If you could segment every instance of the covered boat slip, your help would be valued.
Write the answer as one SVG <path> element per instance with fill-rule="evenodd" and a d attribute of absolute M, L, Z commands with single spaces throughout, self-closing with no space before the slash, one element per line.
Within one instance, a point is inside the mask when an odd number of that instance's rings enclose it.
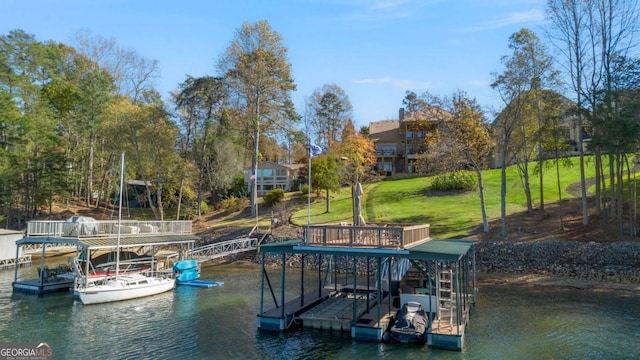
<path fill-rule="evenodd" d="M 90 261 L 85 261 L 100 252 L 116 251 L 118 246 L 117 225 L 114 221 L 104 221 L 94 220 L 86 224 L 74 223 L 70 227 L 69 222 L 57 221 L 35 221 L 28 224 L 27 236 L 16 242 L 18 256 L 21 248 L 27 248 L 41 252 L 41 260 L 37 279 L 18 279 L 18 266 L 15 267 L 13 287 L 14 291 L 20 291 L 39 294 L 65 290 L 79 286 L 89 286 L 91 277 L 97 274 Z M 121 250 L 130 249 L 138 251 L 143 250 L 152 254 L 148 260 L 151 269 L 158 270 L 158 259 L 155 255 L 158 249 L 169 248 L 175 251 L 184 251 L 185 254 L 192 249 L 198 237 L 190 233 L 191 229 L 191 221 L 146 221 L 144 222 L 129 222 L 130 231 L 126 233 L 121 233 L 119 241 Z M 65 246 L 75 250 L 74 260 L 71 267 L 64 265 L 60 265 L 50 268 L 45 263 L 47 250 L 57 249 L 61 246 Z M 134 226 L 155 230 L 149 231 L 131 230 Z M 74 273 L 72 267 L 80 273 L 81 277 L 69 275 Z"/>
<path fill-rule="evenodd" d="M 261 245 L 260 250 L 263 256 L 262 287 L 258 329 L 283 331 L 293 326 L 349 331 L 353 339 L 371 341 L 388 341 L 390 328 L 404 301 L 419 301 L 429 315 L 431 327 L 427 329 L 426 339 L 429 346 L 461 350 L 463 345 L 465 328 L 470 307 L 474 303 L 475 287 L 475 258 L 473 242 L 465 240 L 445 240 L 415 239 L 406 245 L 401 231 L 392 236 L 385 236 L 385 228 L 369 228 L 370 234 L 367 241 L 356 241 L 360 229 L 354 228 L 347 230 L 332 226 L 325 230 L 319 225 L 309 232 L 319 234 L 310 243 L 304 240 L 296 240 Z M 309 273 L 319 279 L 317 289 L 305 289 L 302 284 L 297 296 L 291 299 L 285 298 L 286 279 L 284 265 L 281 270 L 281 291 L 274 290 L 265 268 L 266 257 L 284 264 L 295 260 L 300 266 L 302 282 Z M 265 310 L 265 301 L 272 301 L 276 307 Z M 341 263 L 344 267 L 339 270 L 335 264 Z M 332 238 L 320 238 L 329 234 Z M 334 284 L 326 284 L 330 278 Z M 345 280 L 337 282 L 338 277 Z"/>

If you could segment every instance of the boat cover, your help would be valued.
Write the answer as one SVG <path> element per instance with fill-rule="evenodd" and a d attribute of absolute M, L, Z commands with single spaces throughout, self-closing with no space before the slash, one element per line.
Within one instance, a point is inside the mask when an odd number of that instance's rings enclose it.
<path fill-rule="evenodd" d="M 417 302 L 408 302 L 403 305 L 402 309 L 398 312 L 396 321 L 390 330 L 390 334 L 393 339 L 402 343 L 424 343 L 425 339 L 425 333 L 427 329 L 428 319 L 422 305 Z"/>

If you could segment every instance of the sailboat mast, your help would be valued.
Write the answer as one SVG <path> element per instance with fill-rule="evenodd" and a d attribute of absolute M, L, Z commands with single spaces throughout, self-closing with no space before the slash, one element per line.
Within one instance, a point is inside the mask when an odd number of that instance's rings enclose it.
<path fill-rule="evenodd" d="M 120 249 L 121 225 L 122 209 L 124 178 L 124 151 L 121 155 L 120 181 L 119 198 L 118 206 L 119 208 L 118 212 L 117 233 L 117 239 L 116 260 L 116 279 L 118 279 L 119 273 Z"/>

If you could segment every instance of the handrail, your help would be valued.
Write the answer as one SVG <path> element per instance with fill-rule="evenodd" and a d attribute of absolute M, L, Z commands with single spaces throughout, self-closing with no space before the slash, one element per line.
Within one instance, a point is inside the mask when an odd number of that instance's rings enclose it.
<path fill-rule="evenodd" d="M 84 222 L 56 221 L 48 220 L 43 221 L 30 221 L 27 225 L 27 231 L 26 236 L 53 236 L 79 238 L 102 236 L 117 235 L 119 230 L 122 235 L 143 235 L 192 234 L 192 221 L 161 221 L 139 220 L 122 220 L 118 226 L 118 220 L 96 220 Z"/>
<path fill-rule="evenodd" d="M 304 237 L 306 245 L 338 246 L 361 247 L 388 248 L 405 248 L 413 244 L 429 240 L 429 224 L 422 225 L 402 226 L 354 226 L 332 225 L 324 225 L 308 226 L 304 228 Z"/>

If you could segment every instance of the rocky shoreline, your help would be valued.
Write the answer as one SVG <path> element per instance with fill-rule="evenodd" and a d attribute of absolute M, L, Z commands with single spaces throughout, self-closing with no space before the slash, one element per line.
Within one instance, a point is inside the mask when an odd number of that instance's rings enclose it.
<path fill-rule="evenodd" d="M 557 240 L 535 242 L 490 241 L 476 242 L 476 273 L 479 284 L 529 286 L 552 286 L 572 289 L 595 290 L 623 290 L 640 292 L 640 242 L 588 242 Z M 300 266 L 299 257 L 293 256 L 288 259 L 286 267 L 295 268 Z M 266 260 L 268 266 L 280 266 L 279 256 Z M 312 258 L 304 263 L 307 268 L 318 268 Z M 358 264 L 359 272 L 366 270 Z M 259 262 L 259 256 L 251 262 Z"/>
<path fill-rule="evenodd" d="M 542 242 L 482 242 L 476 244 L 476 266 L 478 272 L 488 274 L 495 273 L 520 275 L 525 274 L 533 274 L 577 279 L 582 280 L 626 284 L 640 284 L 640 243 L 634 242 L 616 242 L 606 243 L 551 240 Z"/>

